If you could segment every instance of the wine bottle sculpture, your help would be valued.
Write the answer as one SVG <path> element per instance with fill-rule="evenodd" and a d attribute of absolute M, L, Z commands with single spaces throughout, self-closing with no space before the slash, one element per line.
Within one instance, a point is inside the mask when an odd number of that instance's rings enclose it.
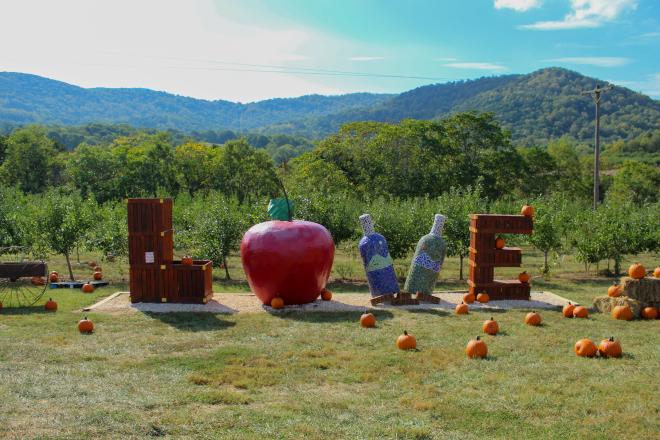
<path fill-rule="evenodd" d="M 399 292 L 399 288 L 391 257 L 388 250 L 388 246 L 385 239 L 382 235 L 375 232 L 372 217 L 368 214 L 363 214 L 359 218 L 363 231 L 364 235 L 359 243 L 359 248 L 366 273 L 371 295 L 373 297 L 389 297 Z"/>
<path fill-rule="evenodd" d="M 412 293 L 431 295 L 445 257 L 446 251 L 446 243 L 442 237 L 442 233 L 445 217 L 440 214 L 435 214 L 434 221 L 430 233 L 421 237 L 416 247 L 415 252 L 404 287 L 404 291 Z"/>

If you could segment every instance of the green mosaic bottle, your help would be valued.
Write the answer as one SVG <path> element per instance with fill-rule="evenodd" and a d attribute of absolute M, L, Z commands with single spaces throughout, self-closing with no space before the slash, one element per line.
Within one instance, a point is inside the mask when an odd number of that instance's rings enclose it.
<path fill-rule="evenodd" d="M 430 233 L 422 237 L 418 242 L 405 284 L 404 291 L 411 293 L 415 293 L 419 292 L 430 295 L 432 293 L 446 254 L 446 243 L 442 237 L 442 233 L 445 217 L 440 214 L 436 214 L 434 218 L 434 222 Z"/>

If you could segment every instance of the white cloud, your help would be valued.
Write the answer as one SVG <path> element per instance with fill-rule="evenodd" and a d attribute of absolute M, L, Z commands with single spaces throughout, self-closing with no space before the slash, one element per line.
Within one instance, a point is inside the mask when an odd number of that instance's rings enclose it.
<path fill-rule="evenodd" d="M 656 99 L 660 98 L 660 72 L 648 75 L 644 79 L 636 81 L 622 80 L 608 80 L 608 82 L 616 85 L 620 85 L 645 94 Z"/>
<path fill-rule="evenodd" d="M 546 62 L 586 65 L 591 65 L 601 67 L 618 67 L 631 63 L 630 59 L 622 57 L 565 57 L 561 58 L 542 60 Z"/>
<path fill-rule="evenodd" d="M 520 26 L 524 29 L 539 30 L 557 30 L 587 28 L 595 28 L 614 20 L 623 12 L 630 9 L 635 9 L 637 5 L 637 0 L 571 0 L 571 6 L 572 10 L 561 21 L 542 21 L 531 24 Z"/>
<path fill-rule="evenodd" d="M 243 102 L 266 98 L 296 96 L 312 93 L 335 94 L 356 91 L 357 85 L 328 81 L 321 75 L 300 75 L 280 68 L 252 67 L 246 65 L 283 66 L 288 69 L 305 66 L 304 59 L 319 60 L 314 48 L 325 47 L 332 54 L 355 50 L 354 43 L 298 25 L 266 27 L 233 21 L 211 0 L 192 0 L 184 2 L 173 0 L 116 0 L 112 2 L 90 2 L 86 0 L 63 0 L 56 2 L 32 0 L 4 1 L 0 2 L 0 17 L 4 18 L 0 31 L 0 41 L 13 43 L 0 45 L 0 70 L 34 73 L 85 87 L 144 87 L 207 99 L 225 99 Z"/>
<path fill-rule="evenodd" d="M 449 63 L 444 65 L 447 67 L 462 69 L 467 69 L 484 70 L 497 71 L 506 70 L 507 68 L 502 65 L 497 63 L 483 62 L 457 62 L 455 63 Z"/>
<path fill-rule="evenodd" d="M 494 0 L 494 7 L 497 9 L 512 9 L 519 12 L 524 12 L 530 9 L 540 7 L 541 5 L 541 0 Z"/>
<path fill-rule="evenodd" d="M 379 56 L 354 56 L 347 59 L 350 61 L 373 61 L 382 60 L 386 58 Z"/>

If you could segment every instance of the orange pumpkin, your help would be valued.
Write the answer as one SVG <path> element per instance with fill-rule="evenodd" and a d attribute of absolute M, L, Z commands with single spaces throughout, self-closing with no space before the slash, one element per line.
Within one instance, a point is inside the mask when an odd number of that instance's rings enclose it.
<path fill-rule="evenodd" d="M 615 358 L 621 357 L 622 353 L 622 349 L 620 344 L 617 340 L 616 342 L 613 337 L 609 337 L 611 338 L 602 340 L 598 347 L 598 351 L 602 357 L 617 357 Z"/>
<path fill-rule="evenodd" d="M 503 249 L 505 246 L 505 240 L 501 237 L 497 237 L 496 241 L 495 242 L 495 247 L 498 249 Z"/>
<path fill-rule="evenodd" d="M 100 266 L 96 266 L 95 268 L 94 266 L 94 270 L 95 274 L 97 272 L 102 272 L 102 267 Z"/>
<path fill-rule="evenodd" d="M 93 322 L 86 317 L 83 318 L 83 319 L 79 321 L 78 325 L 78 329 L 80 333 L 84 333 L 88 334 L 92 333 L 94 329 L 94 325 Z"/>
<path fill-rule="evenodd" d="M 330 290 L 324 289 L 321 293 L 321 299 L 325 301 L 330 301 L 332 298 L 332 294 Z"/>
<path fill-rule="evenodd" d="M 183 258 L 182 256 L 181 263 L 184 265 L 193 265 L 193 261 L 192 257 L 188 256 L 184 256 Z"/>
<path fill-rule="evenodd" d="M 271 307 L 274 309 L 282 309 L 284 306 L 284 302 L 282 298 L 280 297 L 274 297 L 271 301 Z"/>
<path fill-rule="evenodd" d="M 518 279 L 521 283 L 528 283 L 530 279 L 530 278 L 529 274 L 525 271 L 523 271 L 523 272 L 519 274 Z"/>
<path fill-rule="evenodd" d="M 482 292 L 477 295 L 476 300 L 480 303 L 488 303 L 489 301 L 489 296 L 486 292 Z"/>
<path fill-rule="evenodd" d="M 55 271 L 54 271 L 50 273 L 49 278 L 50 282 L 51 282 L 55 283 L 59 281 L 59 274 Z"/>
<path fill-rule="evenodd" d="M 469 310 L 469 309 L 468 305 L 463 302 L 462 301 L 459 305 L 458 303 L 455 309 L 455 313 L 458 315 L 468 314 Z"/>
<path fill-rule="evenodd" d="M 468 292 L 463 297 L 463 302 L 467 304 L 470 304 L 474 303 L 475 299 L 475 297 L 474 293 Z"/>
<path fill-rule="evenodd" d="M 490 335 L 495 335 L 497 334 L 499 330 L 499 326 L 497 322 L 491 316 L 490 320 L 485 321 L 482 326 L 482 330 L 486 333 Z"/>
<path fill-rule="evenodd" d="M 541 316 L 537 312 L 533 311 L 531 312 L 530 312 L 526 315 L 524 320 L 525 324 L 534 326 L 538 326 L 541 324 L 542 320 Z"/>
<path fill-rule="evenodd" d="M 523 205 L 522 209 L 521 210 L 521 215 L 528 217 L 533 217 L 535 212 L 534 208 L 530 205 Z"/>
<path fill-rule="evenodd" d="M 481 340 L 480 336 L 478 336 L 474 339 L 469 341 L 465 350 L 466 354 L 469 358 L 484 358 L 487 356 L 488 350 L 485 342 Z"/>
<path fill-rule="evenodd" d="M 660 267 L 656 267 L 653 272 L 653 276 L 656 278 L 660 278 Z"/>
<path fill-rule="evenodd" d="M 89 267 L 93 268 L 97 266 L 97 265 L 96 261 L 91 261 L 88 263 Z"/>
<path fill-rule="evenodd" d="M 363 327 L 367 328 L 371 328 L 376 326 L 376 320 L 375 316 L 371 313 L 365 311 L 365 313 L 361 315 L 360 320 L 360 325 Z"/>
<path fill-rule="evenodd" d="M 572 318 L 573 316 L 573 312 L 575 308 L 575 306 L 570 302 L 567 303 L 562 309 L 563 316 L 567 318 Z"/>
<path fill-rule="evenodd" d="M 575 353 L 579 356 L 584 357 L 591 357 L 595 356 L 597 352 L 597 348 L 595 344 L 589 338 L 585 338 L 576 342 L 574 349 Z"/>
<path fill-rule="evenodd" d="M 43 277 L 39 276 L 36 276 L 31 278 L 31 284 L 35 285 L 36 286 L 41 286 L 45 285 L 45 280 Z"/>
<path fill-rule="evenodd" d="M 621 288 L 615 281 L 614 284 L 608 288 L 608 296 L 611 297 L 619 297 L 621 294 Z"/>
<path fill-rule="evenodd" d="M 93 285 L 89 283 L 85 283 L 82 287 L 82 291 L 85 293 L 90 293 L 94 292 L 95 289 Z"/>
<path fill-rule="evenodd" d="M 646 270 L 644 266 L 638 263 L 635 263 L 629 267 L 628 273 L 631 278 L 636 279 L 643 279 L 646 275 Z"/>
<path fill-rule="evenodd" d="M 414 336 L 409 334 L 404 330 L 403 334 L 398 337 L 396 341 L 396 345 L 399 349 L 404 350 L 411 350 L 416 349 L 416 340 Z"/>
<path fill-rule="evenodd" d="M 658 310 L 654 307 L 649 307 L 651 306 L 643 308 L 641 315 L 642 314 L 643 319 L 657 319 L 658 315 Z"/>
<path fill-rule="evenodd" d="M 612 308 L 611 314 L 614 319 L 620 320 L 624 320 L 629 321 L 633 319 L 633 315 L 632 310 L 629 305 L 619 305 Z"/>
<path fill-rule="evenodd" d="M 94 280 L 95 280 L 99 281 L 103 279 L 103 275 L 102 272 L 94 272 L 93 276 Z"/>
<path fill-rule="evenodd" d="M 582 306 L 576 306 L 573 311 L 573 316 L 577 318 L 587 318 L 588 316 L 588 310 L 586 307 Z"/>
<path fill-rule="evenodd" d="M 50 311 L 56 311 L 58 307 L 57 303 L 50 298 L 49 299 L 45 304 L 44 306 L 45 310 Z"/>

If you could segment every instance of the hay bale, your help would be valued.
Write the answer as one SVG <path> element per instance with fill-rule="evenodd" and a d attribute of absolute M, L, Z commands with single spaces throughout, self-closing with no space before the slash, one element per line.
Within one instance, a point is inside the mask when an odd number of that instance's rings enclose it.
<path fill-rule="evenodd" d="M 641 302 L 635 299 L 624 296 L 616 297 L 601 296 L 594 298 L 594 307 L 602 313 L 606 314 L 610 314 L 612 309 L 616 306 L 621 305 L 629 305 L 635 318 L 639 318 L 641 316 L 641 312 L 643 305 Z"/>
<path fill-rule="evenodd" d="M 653 278 L 647 277 L 639 280 L 627 277 L 621 278 L 622 295 L 638 300 L 646 306 L 660 307 L 660 278 Z"/>

